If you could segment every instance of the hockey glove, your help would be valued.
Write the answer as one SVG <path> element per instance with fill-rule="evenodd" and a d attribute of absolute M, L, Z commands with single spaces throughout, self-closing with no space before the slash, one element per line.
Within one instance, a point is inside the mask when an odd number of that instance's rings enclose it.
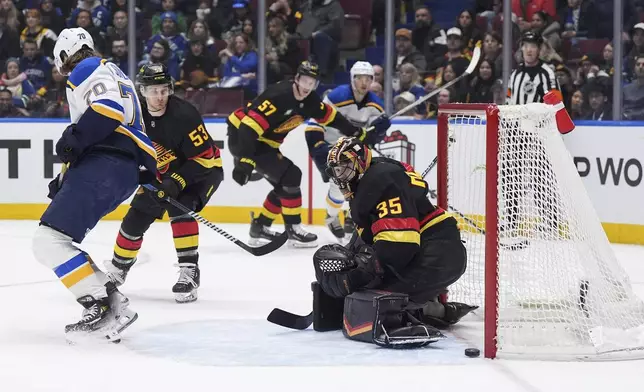
<path fill-rule="evenodd" d="M 82 152 L 82 148 L 77 138 L 74 134 L 74 132 L 77 124 L 70 124 L 65 130 L 58 141 L 55 150 L 58 157 L 63 163 L 72 163 L 80 156 Z"/>
<path fill-rule="evenodd" d="M 160 191 L 156 193 L 157 197 L 163 200 L 168 197 L 176 200 L 185 183 L 181 177 L 173 173 L 170 177 L 166 177 L 161 184 L 160 182 L 156 187 Z"/>
<path fill-rule="evenodd" d="M 375 119 L 371 124 L 370 128 L 374 128 L 367 133 L 365 137 L 364 143 L 372 146 L 379 143 L 383 140 L 386 135 L 387 131 L 391 125 L 389 117 L 385 113 L 383 115 Z"/>
<path fill-rule="evenodd" d="M 256 165 L 252 159 L 248 158 L 241 158 L 234 168 L 232 174 L 233 180 L 242 186 L 247 184 Z"/>
<path fill-rule="evenodd" d="M 59 182 L 60 177 L 60 173 L 54 179 L 50 181 L 48 185 L 48 189 L 49 191 L 47 196 L 48 198 L 53 200 L 54 196 L 57 194 L 60 189 L 61 185 Z"/>
<path fill-rule="evenodd" d="M 374 120 L 371 124 L 371 127 L 374 127 L 373 131 L 384 136 L 384 135 L 391 125 L 391 122 L 389 118 L 386 114 L 384 114 Z"/>
<path fill-rule="evenodd" d="M 354 254 L 344 247 L 338 244 L 322 246 L 314 255 L 314 265 L 317 279 L 325 293 L 333 297 L 339 298 L 344 297 L 360 289 L 377 287 L 381 282 L 383 271 L 373 249 L 366 245 L 361 247 L 358 253 Z"/>

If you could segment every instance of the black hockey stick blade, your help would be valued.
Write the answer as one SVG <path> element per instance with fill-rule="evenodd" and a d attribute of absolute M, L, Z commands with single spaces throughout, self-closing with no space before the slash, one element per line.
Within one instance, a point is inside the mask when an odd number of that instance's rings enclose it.
<path fill-rule="evenodd" d="M 313 322 L 313 312 L 305 316 L 302 316 L 287 312 L 278 308 L 274 308 L 268 316 L 267 321 L 287 328 L 299 330 L 304 330 L 308 328 Z"/>
<path fill-rule="evenodd" d="M 239 240 L 236 240 L 236 244 L 256 256 L 262 256 L 270 253 L 278 249 L 287 242 L 288 236 L 286 232 L 283 232 L 274 240 L 264 245 L 257 247 L 251 247 Z"/>

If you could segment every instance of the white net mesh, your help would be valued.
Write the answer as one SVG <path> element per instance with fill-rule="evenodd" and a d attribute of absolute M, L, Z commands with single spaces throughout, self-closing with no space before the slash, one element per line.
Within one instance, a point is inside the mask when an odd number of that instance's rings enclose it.
<path fill-rule="evenodd" d="M 498 313 L 497 346 L 499 354 L 520 354 L 530 356 L 593 358 L 610 356 L 616 353 L 632 356 L 644 356 L 644 306 L 633 292 L 627 275 L 615 257 L 570 156 L 556 128 L 554 109 L 542 104 L 499 107 L 498 202 L 498 254 L 496 263 L 498 274 Z M 484 288 L 485 240 L 486 139 L 485 112 L 464 114 L 455 112 L 449 116 L 448 127 L 449 136 L 447 170 L 449 207 L 458 219 L 468 252 L 468 267 L 464 276 L 450 288 L 450 300 L 483 306 L 485 295 L 495 295 L 494 288 Z"/>

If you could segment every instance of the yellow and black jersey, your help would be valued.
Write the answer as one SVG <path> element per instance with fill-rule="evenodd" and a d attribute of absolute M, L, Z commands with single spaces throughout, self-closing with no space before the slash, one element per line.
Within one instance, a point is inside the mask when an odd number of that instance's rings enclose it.
<path fill-rule="evenodd" d="M 144 104 L 143 116 L 148 136 L 152 141 L 157 154 L 157 168 L 162 177 L 171 177 L 181 184 L 184 189 L 188 185 L 207 179 L 213 169 L 221 169 L 222 163 L 219 150 L 215 145 L 213 140 L 207 131 L 201 116 L 195 107 L 189 103 L 175 96 L 170 96 L 164 115 L 156 117 L 151 116 Z"/>
<path fill-rule="evenodd" d="M 344 134 L 348 136 L 364 137 L 362 129 L 353 125 L 337 111 L 334 106 L 323 102 L 316 92 L 311 92 L 303 101 L 298 101 L 293 94 L 293 81 L 283 81 L 267 88 L 264 92 L 244 108 L 237 109 L 227 119 L 229 126 L 238 130 L 242 139 L 243 156 L 248 157 L 254 156 L 255 146 L 254 140 L 262 142 L 274 148 L 279 148 L 288 133 L 311 118 L 316 120 L 320 125 L 328 125 L 338 129 Z"/>
<path fill-rule="evenodd" d="M 352 217 L 364 242 L 374 247 L 380 261 L 397 271 L 401 271 L 409 264 L 419 251 L 423 238 L 430 238 L 432 233 L 440 229 L 443 223 L 447 221 L 456 226 L 456 220 L 439 207 L 433 205 L 427 197 L 428 185 L 411 166 L 386 158 L 373 158 L 372 162 L 359 183 L 353 198 L 350 203 Z"/>

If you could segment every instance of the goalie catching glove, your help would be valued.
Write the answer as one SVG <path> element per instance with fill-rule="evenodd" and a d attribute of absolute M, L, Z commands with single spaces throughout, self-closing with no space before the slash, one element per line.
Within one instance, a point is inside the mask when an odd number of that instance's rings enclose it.
<path fill-rule="evenodd" d="M 316 251 L 313 258 L 316 278 L 325 293 L 332 297 L 342 298 L 362 288 L 374 288 L 382 282 L 383 271 L 374 250 L 366 245 L 361 245 L 356 254 L 339 244 L 324 245 Z"/>

